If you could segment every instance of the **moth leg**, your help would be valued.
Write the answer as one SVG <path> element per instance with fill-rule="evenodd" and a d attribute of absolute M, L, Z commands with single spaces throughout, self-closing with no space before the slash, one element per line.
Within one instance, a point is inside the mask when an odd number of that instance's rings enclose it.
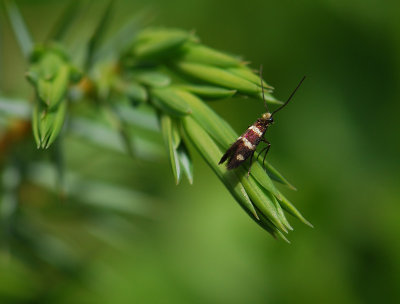
<path fill-rule="evenodd" d="M 265 165 L 265 161 L 266 157 L 271 145 L 271 143 L 263 138 L 263 140 L 267 145 L 267 147 L 265 149 L 265 153 L 263 158 L 263 162 L 262 165 L 264 170 L 266 170 Z"/>
<path fill-rule="evenodd" d="M 261 154 L 269 147 L 267 146 L 265 147 L 259 152 L 257 156 L 256 161 L 258 161 L 258 158 L 261 156 L 259 155 L 263 155 Z"/>
<path fill-rule="evenodd" d="M 251 171 L 252 163 L 254 154 L 254 150 L 251 154 L 250 159 L 250 164 L 247 174 L 247 179 L 249 176 Z"/>
<path fill-rule="evenodd" d="M 263 149 L 259 152 L 256 160 L 258 161 L 258 159 L 262 154 L 265 150 L 268 150 L 271 144 L 263 137 L 262 136 L 261 141 L 267 144 L 267 146 L 262 148 Z"/>

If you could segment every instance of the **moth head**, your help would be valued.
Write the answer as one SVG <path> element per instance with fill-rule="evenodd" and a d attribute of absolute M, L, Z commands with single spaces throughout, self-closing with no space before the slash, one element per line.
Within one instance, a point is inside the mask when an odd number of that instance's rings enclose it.
<path fill-rule="evenodd" d="M 262 115 L 262 120 L 266 122 L 267 123 L 272 124 L 274 121 L 272 116 L 271 113 L 267 112 Z"/>

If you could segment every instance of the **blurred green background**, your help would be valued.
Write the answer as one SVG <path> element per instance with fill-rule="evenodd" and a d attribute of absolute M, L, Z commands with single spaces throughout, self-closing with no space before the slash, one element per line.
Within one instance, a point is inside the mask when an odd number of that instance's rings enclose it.
<path fill-rule="evenodd" d="M 121 1 L 116 6 L 118 17 L 122 20 L 148 9 L 154 17 L 150 24 L 195 30 L 205 44 L 214 48 L 245 56 L 255 69 L 264 64 L 264 78 L 275 87 L 275 97 L 285 100 L 304 74 L 307 79 L 290 105 L 276 117 L 276 123 L 268 132 L 268 140 L 273 143 L 268 158 L 299 190 L 295 192 L 281 188 L 316 228 L 311 229 L 293 220 L 295 231 L 289 235 L 292 245 L 273 239 L 250 220 L 194 150 L 195 183 L 175 186 L 165 154 L 146 160 L 133 160 L 122 153 L 99 149 L 76 138 L 67 138 L 64 145 L 67 168 L 80 174 L 82 180 L 75 181 L 85 189 L 85 178 L 98 181 L 93 187 L 106 192 L 109 186 L 114 194 L 112 203 L 122 207 L 116 210 L 106 204 L 101 211 L 78 199 L 60 203 L 57 195 L 27 182 L 19 193 L 18 219 L 11 219 L 25 237 L 15 238 L 7 232 L 9 222 L 3 221 L 0 257 L 0 303 L 336 303 L 400 303 L 400 140 L 399 136 L 400 24 L 398 20 L 400 1 L 302 0 L 298 1 L 158 0 Z M 22 98 L 31 97 L 31 89 L 23 78 L 26 67 L 3 10 L 0 14 L 0 90 L 4 95 Z M 37 41 L 42 39 L 65 5 L 66 1 L 17 1 Z M 240 133 L 264 111 L 262 102 L 236 99 L 213 103 L 212 107 Z"/>

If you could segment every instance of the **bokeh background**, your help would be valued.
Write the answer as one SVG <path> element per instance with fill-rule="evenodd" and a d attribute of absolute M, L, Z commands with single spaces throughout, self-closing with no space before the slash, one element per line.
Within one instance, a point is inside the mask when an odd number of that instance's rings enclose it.
<path fill-rule="evenodd" d="M 281 188 L 316 228 L 312 229 L 292 219 L 295 230 L 289 236 L 291 244 L 274 240 L 250 220 L 194 150 L 195 183 L 175 186 L 160 138 L 160 152 L 157 158 L 135 160 L 121 153 L 97 147 L 77 138 L 67 137 L 64 146 L 67 169 L 79 175 L 70 177 L 85 190 L 85 180 L 97 180 L 86 193 L 61 203 L 56 194 L 34 183 L 26 182 L 18 193 L 18 217 L 5 221 L 3 208 L 0 260 L 0 303 L 376 303 L 400 303 L 400 140 L 399 136 L 400 26 L 398 20 L 400 1 L 301 0 L 297 1 L 250 0 L 246 1 L 212 0 L 119 0 L 116 6 L 117 15 L 122 21 L 144 10 L 153 12 L 152 24 L 195 30 L 206 45 L 245 56 L 256 69 L 263 63 L 265 79 L 275 87 L 275 96 L 285 100 L 304 74 L 308 77 L 290 105 L 276 117 L 276 123 L 267 133 L 272 145 L 268 158 L 298 189 L 297 193 Z M 24 79 L 25 64 L 3 10 L 0 14 L 0 90 L 3 95 L 24 98 L 31 96 L 31 90 Z M 36 39 L 42 39 L 67 2 L 46 0 L 26 1 L 17 1 Z M 240 133 L 265 110 L 261 102 L 237 99 L 215 102 L 211 106 Z M 100 201 L 103 206 L 95 209 L 81 198 L 86 195 L 95 204 Z M 18 234 L 7 233 L 10 222 L 17 226 Z M 13 178 L 12 174 L 2 178 L 7 181 Z M 44 177 L 51 175 L 41 168 Z"/>

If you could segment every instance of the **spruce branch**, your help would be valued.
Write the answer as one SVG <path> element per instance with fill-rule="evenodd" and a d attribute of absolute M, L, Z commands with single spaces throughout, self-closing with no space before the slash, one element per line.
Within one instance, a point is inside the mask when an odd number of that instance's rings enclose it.
<path fill-rule="evenodd" d="M 131 113 L 141 113 L 143 108 L 152 110 L 152 116 L 159 121 L 159 130 L 162 134 L 176 184 L 179 184 L 184 174 L 191 184 L 193 180 L 193 166 L 188 147 L 193 146 L 227 188 L 239 204 L 254 221 L 268 232 L 287 241 L 286 234 L 293 229 L 286 217 L 284 210 L 306 224 L 311 225 L 289 201 L 277 189 L 272 180 L 294 188 L 268 161 L 265 171 L 259 161 L 254 163 L 249 178 L 245 166 L 229 171 L 218 163 L 222 155 L 236 139 L 238 135 L 227 122 L 207 105 L 208 100 L 226 99 L 235 96 L 246 96 L 266 101 L 271 104 L 283 104 L 272 96 L 273 88 L 255 72 L 242 58 L 216 50 L 203 44 L 195 33 L 179 29 L 163 28 L 146 28 L 134 31 L 134 35 L 125 37 L 131 41 L 120 45 L 120 49 L 112 49 L 104 34 L 111 20 L 112 8 L 111 3 L 105 10 L 88 43 L 83 43 L 86 60 L 80 67 L 73 66 L 76 54 L 67 54 L 65 48 L 53 43 L 36 46 L 30 54 L 30 65 L 27 76 L 35 91 L 36 98 L 32 113 L 32 126 L 35 139 L 39 148 L 47 148 L 58 138 L 68 112 L 76 127 L 77 117 L 73 109 L 85 104 L 89 112 L 100 114 L 94 120 L 105 120 L 121 137 L 127 152 L 136 158 L 135 147 L 131 140 L 130 126 L 133 120 Z M 64 36 L 64 31 L 58 27 L 56 31 L 55 37 Z M 73 124 L 66 132 L 74 132 Z"/>

